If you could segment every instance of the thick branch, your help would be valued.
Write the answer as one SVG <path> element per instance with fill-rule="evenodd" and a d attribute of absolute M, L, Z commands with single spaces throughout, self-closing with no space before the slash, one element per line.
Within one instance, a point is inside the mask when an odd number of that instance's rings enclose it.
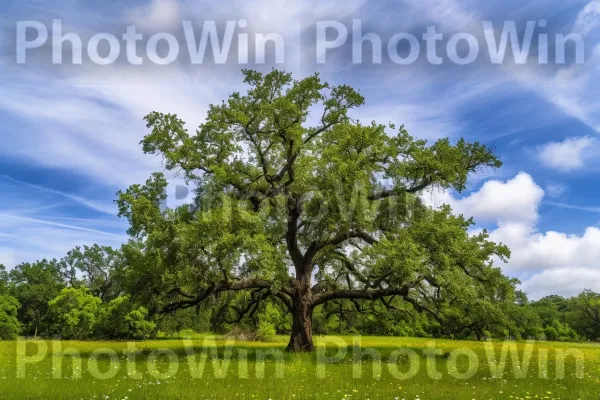
<path fill-rule="evenodd" d="M 185 309 L 199 305 L 210 297 L 219 293 L 230 291 L 239 291 L 253 289 L 270 289 L 273 283 L 257 279 L 247 279 L 249 280 L 237 281 L 222 281 L 212 285 L 195 296 L 190 295 L 183 292 L 178 288 L 171 291 L 171 294 L 176 294 L 186 299 L 185 300 L 173 301 L 162 308 L 161 313 L 168 313 L 181 309 Z"/>
<path fill-rule="evenodd" d="M 322 294 L 315 297 L 313 301 L 313 306 L 316 306 L 332 300 L 343 299 L 360 299 L 373 301 L 384 297 L 398 295 L 404 297 L 408 296 L 409 291 L 412 285 L 406 285 L 400 288 L 390 289 L 364 290 L 340 290 Z"/>
<path fill-rule="evenodd" d="M 415 186 L 408 188 L 396 188 L 389 190 L 384 190 L 380 192 L 369 195 L 368 200 L 378 200 L 400 195 L 400 194 L 404 193 L 408 193 L 413 194 L 425 189 L 432 184 L 432 180 L 426 180 L 421 183 Z"/>
<path fill-rule="evenodd" d="M 290 197 L 287 202 L 288 212 L 288 223 L 286 235 L 286 243 L 297 273 L 301 273 L 302 272 L 304 257 L 298 245 L 297 235 L 298 227 L 298 222 L 300 215 L 299 207 L 296 200 Z"/>

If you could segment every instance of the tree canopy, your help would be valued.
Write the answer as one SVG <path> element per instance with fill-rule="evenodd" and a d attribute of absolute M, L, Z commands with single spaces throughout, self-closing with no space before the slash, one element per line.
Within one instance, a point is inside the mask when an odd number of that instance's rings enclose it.
<path fill-rule="evenodd" d="M 59 263 L 55 260 L 49 261 L 45 259 L 34 263 L 26 263 L 20 264 L 10 271 L 9 276 L 12 292 L 20 304 L 19 312 L 19 319 L 23 324 L 24 333 L 28 335 L 37 336 L 38 331 L 46 331 L 49 327 L 48 302 L 55 298 L 64 286 L 64 282 L 62 277 Z"/>
<path fill-rule="evenodd" d="M 514 282 L 504 277 L 493 262 L 508 257 L 508 248 L 489 241 L 486 233 L 469 235 L 472 220 L 453 215 L 448 207 L 436 210 L 423 205 L 418 194 L 429 188 L 464 190 L 469 175 L 485 167 L 498 167 L 502 164 L 489 148 L 479 143 L 441 139 L 432 144 L 411 137 L 403 127 L 391 132 L 392 126 L 355 121 L 350 112 L 364 103 L 364 97 L 347 85 L 332 86 L 321 81 L 318 74 L 296 81 L 290 74 L 275 70 L 266 74 L 244 70 L 247 93 L 233 93 L 226 102 L 210 106 L 206 120 L 192 136 L 177 115 L 152 112 L 145 118 L 150 132 L 142 141 L 143 151 L 163 157 L 165 168 L 196 182 L 198 189 L 194 203 L 174 209 L 163 208 L 167 180 L 162 173 L 155 174 L 143 185 L 134 185 L 118 195 L 119 214 L 129 219 L 132 240 L 125 251 L 131 262 L 130 278 L 156 309 L 165 312 L 197 306 L 215 295 L 235 291 L 250 291 L 248 310 L 267 297 L 277 298 L 292 313 L 293 321 L 289 350 L 312 350 L 312 315 L 315 307 L 340 299 L 386 302 L 397 296 L 418 311 L 432 314 L 443 324 L 474 325 L 463 316 L 501 314 L 496 301 L 514 296 Z M 460 309 L 462 315 L 449 315 Z"/>

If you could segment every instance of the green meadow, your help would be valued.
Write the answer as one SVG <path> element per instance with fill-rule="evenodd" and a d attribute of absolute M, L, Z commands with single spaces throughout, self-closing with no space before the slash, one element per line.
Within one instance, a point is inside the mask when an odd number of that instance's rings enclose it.
<path fill-rule="evenodd" d="M 317 352 L 307 354 L 293 354 L 284 352 L 288 337 L 279 337 L 272 343 L 231 341 L 219 336 L 193 335 L 181 339 L 135 342 L 19 341 L 0 342 L 0 399 L 128 399 L 459 399 L 598 399 L 600 392 L 600 348 L 593 344 L 571 344 L 551 342 L 479 342 L 381 337 L 320 337 L 316 339 Z"/>

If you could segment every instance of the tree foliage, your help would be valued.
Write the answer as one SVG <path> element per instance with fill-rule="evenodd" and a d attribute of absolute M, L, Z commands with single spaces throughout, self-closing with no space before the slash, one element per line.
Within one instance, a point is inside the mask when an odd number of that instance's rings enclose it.
<path fill-rule="evenodd" d="M 482 316 L 497 311 L 491 303 L 497 299 L 510 299 L 514 284 L 503 276 L 491 260 L 507 258 L 509 250 L 488 240 L 486 232 L 470 236 L 467 231 L 474 221 L 453 215 L 448 207 L 436 211 L 421 204 L 418 194 L 433 187 L 462 191 L 470 174 L 486 167 L 498 167 L 501 163 L 489 149 L 478 143 L 442 139 L 432 144 L 412 138 L 402 126 L 392 134 L 384 124 L 354 122 L 349 113 L 364 103 L 363 97 L 348 85 L 330 86 L 315 75 L 296 81 L 289 74 L 275 70 L 267 74 L 246 70 L 244 82 L 251 87 L 245 94 L 233 93 L 225 103 L 211 106 L 206 120 L 192 136 L 177 115 L 154 112 L 145 117 L 151 132 L 142 142 L 144 152 L 162 156 L 167 169 L 180 172 L 187 179 L 196 181 L 199 188 L 194 204 L 166 210 L 160 206 L 165 199 L 166 178 L 156 173 L 143 185 L 134 185 L 118 195 L 120 215 L 129 219 L 132 238 L 128 252 L 133 276 L 138 275 L 138 286 L 156 309 L 165 312 L 199 305 L 210 297 L 230 291 L 251 291 L 252 304 L 273 296 L 292 312 L 293 324 L 289 350 L 312 350 L 311 323 L 314 308 L 338 299 L 375 301 L 383 298 L 400 297 L 416 310 L 436 316 L 445 331 L 447 320 L 457 320 L 447 310 L 477 308 Z"/>
<path fill-rule="evenodd" d="M 60 261 L 61 269 L 67 281 L 73 287 L 86 286 L 94 296 L 98 297 L 107 302 L 119 296 L 122 292 L 119 275 L 122 271 L 123 263 L 121 252 L 110 247 L 96 245 L 90 246 L 77 247 L 71 251 Z"/>
<path fill-rule="evenodd" d="M 581 332 L 583 336 L 596 340 L 600 339 L 600 294 L 588 290 L 586 290 L 571 300 L 570 306 L 566 306 L 571 309 L 567 314 L 567 320 L 577 331 Z"/>
<path fill-rule="evenodd" d="M 97 323 L 101 305 L 101 299 L 92 295 L 88 288 L 71 288 L 64 288 L 57 297 L 48 303 L 49 309 L 49 313 L 55 323 L 54 331 L 60 334 L 63 339 L 70 339 L 79 340 L 86 339 L 92 335 Z"/>
<path fill-rule="evenodd" d="M 17 299 L 9 295 L 0 295 L 0 340 L 8 340 L 15 339 L 19 334 L 21 330 L 20 323 L 18 319 L 18 315 L 19 304 Z"/>
<path fill-rule="evenodd" d="M 9 289 L 9 275 L 7 271 L 5 266 L 2 264 L 0 264 L 0 295 L 3 295 L 8 293 Z"/>
<path fill-rule="evenodd" d="M 48 310 L 48 302 L 54 299 L 65 286 L 58 261 L 54 260 L 43 260 L 33 263 L 24 263 L 17 266 L 10 271 L 9 276 L 11 287 L 11 294 L 19 301 L 20 307 L 18 312 L 19 318 L 23 325 L 23 334 L 35 336 L 40 332 L 49 331 L 50 320 Z"/>
<path fill-rule="evenodd" d="M 144 306 L 136 307 L 128 294 L 114 299 L 104 306 L 99 317 L 98 332 L 101 337 L 115 339 L 135 339 L 137 340 L 149 338 L 154 332 L 156 328 L 156 324 L 152 321 L 148 320 L 148 311 Z"/>

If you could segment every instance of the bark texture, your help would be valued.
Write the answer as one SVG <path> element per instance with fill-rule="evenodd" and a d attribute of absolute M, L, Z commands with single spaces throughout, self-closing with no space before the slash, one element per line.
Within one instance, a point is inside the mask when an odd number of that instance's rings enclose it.
<path fill-rule="evenodd" d="M 292 331 L 289 343 L 287 347 L 287 351 L 294 352 L 311 352 L 314 348 L 312 337 L 312 316 L 313 312 L 312 295 L 310 289 L 310 276 L 303 276 L 298 282 L 293 298 L 292 315 L 293 320 L 292 327 Z"/>

